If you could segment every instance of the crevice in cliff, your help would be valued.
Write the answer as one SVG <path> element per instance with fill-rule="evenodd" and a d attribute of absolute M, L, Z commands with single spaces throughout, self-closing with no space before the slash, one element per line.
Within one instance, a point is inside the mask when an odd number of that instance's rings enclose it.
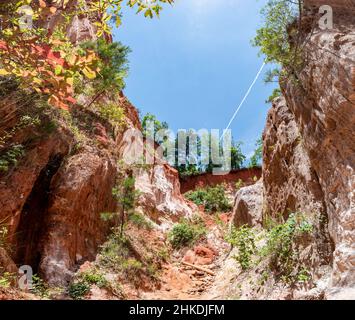
<path fill-rule="evenodd" d="M 319 176 L 315 169 L 313 172 L 314 176 L 319 187 L 319 189 L 322 194 L 322 202 L 324 210 L 323 212 L 320 212 L 319 223 L 320 234 L 319 235 L 321 240 L 319 245 L 321 249 L 319 253 L 322 258 L 323 258 L 324 262 L 329 264 L 333 263 L 333 254 L 335 250 L 335 244 L 329 232 L 328 226 L 329 222 L 329 218 L 326 205 L 325 198 L 325 194 L 323 190 L 321 185 Z"/>
<path fill-rule="evenodd" d="M 20 221 L 16 233 L 16 238 L 17 248 L 14 259 L 17 265 L 30 265 L 32 268 L 34 273 L 37 273 L 39 265 L 41 261 L 41 238 L 45 232 L 46 224 L 46 215 L 48 207 L 48 202 L 50 191 L 50 185 L 53 177 L 58 170 L 63 160 L 63 155 L 58 154 L 52 157 L 40 173 L 33 187 L 31 192 L 24 205 L 20 217 Z"/>

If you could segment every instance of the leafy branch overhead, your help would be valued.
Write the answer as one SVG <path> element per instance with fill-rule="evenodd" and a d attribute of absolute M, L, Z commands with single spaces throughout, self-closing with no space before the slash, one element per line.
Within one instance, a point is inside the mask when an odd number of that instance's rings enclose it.
<path fill-rule="evenodd" d="M 0 77 L 5 77 L 19 79 L 21 84 L 22 88 L 35 91 L 48 97 L 49 104 L 64 109 L 68 109 L 70 105 L 76 103 L 75 94 L 75 84 L 87 80 L 92 80 L 108 72 L 107 63 L 98 52 L 89 47 L 84 50 L 76 43 L 72 43 L 67 35 L 67 31 L 74 17 L 87 17 L 96 29 L 96 37 L 102 41 L 109 41 L 112 30 L 111 22 L 114 21 L 117 27 L 121 25 L 121 13 L 123 5 L 123 0 L 54 0 L 50 2 L 43 0 L 21 0 L 15 1 L 7 0 L 0 3 L 0 17 L 2 21 L 2 27 L 0 45 Z M 137 13 L 142 13 L 147 17 L 159 16 L 163 4 L 172 4 L 173 0 L 153 0 L 149 1 L 137 0 L 129 0 L 127 6 L 137 9 Z M 123 68 L 121 76 L 125 76 Z"/>
<path fill-rule="evenodd" d="M 295 76 L 297 72 L 301 69 L 303 64 L 301 43 L 303 40 L 301 36 L 301 27 L 303 7 L 303 0 L 269 0 L 261 12 L 264 19 L 262 27 L 257 30 L 256 35 L 252 42 L 253 45 L 260 48 L 259 54 L 265 56 L 265 61 L 273 65 L 273 69 L 266 74 L 265 82 L 277 82 L 280 80 L 287 79 L 291 76 Z M 280 90 L 276 90 L 268 100 L 269 102 L 280 94 Z"/>

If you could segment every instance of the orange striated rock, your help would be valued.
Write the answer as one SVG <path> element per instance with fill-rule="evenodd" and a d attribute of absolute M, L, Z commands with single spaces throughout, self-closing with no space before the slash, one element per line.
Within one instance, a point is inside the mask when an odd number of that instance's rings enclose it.
<path fill-rule="evenodd" d="M 331 257 L 333 269 L 330 287 L 355 287 L 355 132 L 355 71 L 355 38 L 354 34 L 355 20 L 348 3 L 340 1 L 328 1 L 330 5 L 335 4 L 334 21 L 334 30 L 315 30 L 304 45 L 305 68 L 298 75 L 298 85 L 293 81 L 281 84 L 285 99 L 276 100 L 269 114 L 268 121 L 264 134 L 264 156 L 265 162 L 263 167 L 264 193 L 268 213 L 272 215 L 279 213 L 286 214 L 291 211 L 302 212 L 311 217 L 317 214 L 324 218 L 318 222 L 319 233 L 318 242 L 319 251 L 326 258 L 329 247 L 333 252 Z M 326 241 L 330 234 L 331 246 Z"/>
<path fill-rule="evenodd" d="M 125 130 L 131 128 L 141 129 L 137 111 L 122 94 L 115 102 L 126 110 L 127 127 L 115 129 L 91 111 L 75 108 L 72 115 L 82 122 L 79 130 L 83 140 L 79 149 L 73 149 L 77 141 L 66 124 L 60 122 L 54 132 L 49 135 L 40 128 L 20 130 L 9 144 L 14 142 L 26 145 L 24 157 L 5 174 L 1 174 L 0 193 L 0 221 L 4 221 L 9 228 L 10 244 L 13 248 L 12 258 L 18 266 L 25 264 L 32 265 L 34 272 L 40 273 L 49 283 L 57 285 L 66 285 L 71 278 L 73 272 L 81 263 L 95 259 L 99 245 L 105 241 L 112 225 L 101 220 L 101 213 L 116 211 L 116 203 L 112 196 L 112 188 L 116 185 L 117 165 L 123 152 L 122 138 Z M 134 170 L 138 188 L 141 192 L 140 204 L 142 213 L 151 216 L 158 224 L 169 223 L 183 216 L 192 214 L 193 209 L 186 203 L 180 192 L 180 186 L 177 172 L 161 161 L 151 168 Z M 13 108 L 14 104 L 0 103 L 0 113 L 6 121 L 1 122 L 0 133 L 9 130 L 18 122 L 21 113 L 21 109 Z M 25 142 L 29 136 L 36 136 L 34 142 L 27 146 Z M 48 123 L 49 118 L 42 118 L 42 125 Z M 86 120 L 94 125 L 84 125 Z"/>
<path fill-rule="evenodd" d="M 232 171 L 226 175 L 215 175 L 208 173 L 206 173 L 194 176 L 183 177 L 180 179 L 181 185 L 181 192 L 185 193 L 189 191 L 210 186 L 215 186 L 221 184 L 226 184 L 230 188 L 234 190 L 236 182 L 240 180 L 246 185 L 253 184 L 255 179 L 260 179 L 262 174 L 261 168 L 252 168 L 248 169 L 244 169 Z"/>

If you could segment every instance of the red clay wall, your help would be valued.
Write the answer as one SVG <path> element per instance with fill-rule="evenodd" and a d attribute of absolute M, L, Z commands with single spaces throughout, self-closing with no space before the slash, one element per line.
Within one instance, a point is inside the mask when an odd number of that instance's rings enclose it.
<path fill-rule="evenodd" d="M 181 189 L 181 193 L 185 193 L 198 187 L 215 186 L 224 183 L 228 184 L 234 187 L 234 185 L 240 178 L 244 183 L 248 184 L 252 183 L 254 178 L 260 179 L 262 174 L 262 168 L 254 168 L 250 169 L 244 169 L 233 171 L 227 175 L 214 175 L 209 173 L 201 174 L 202 175 L 180 178 Z"/>

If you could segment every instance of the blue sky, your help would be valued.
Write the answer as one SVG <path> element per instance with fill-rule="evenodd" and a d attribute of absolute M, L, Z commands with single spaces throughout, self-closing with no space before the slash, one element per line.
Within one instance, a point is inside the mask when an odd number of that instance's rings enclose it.
<path fill-rule="evenodd" d="M 149 20 L 130 9 L 124 9 L 123 25 L 114 32 L 114 38 L 133 49 L 130 55 L 130 74 L 126 82 L 125 94 L 136 107 L 144 114 L 148 112 L 155 114 L 159 120 L 168 122 L 171 129 L 175 130 L 180 129 L 222 129 L 226 127 L 230 119 L 262 64 L 263 58 L 258 56 L 258 49 L 251 46 L 250 42 L 261 23 L 260 10 L 267 0 L 177 0 L 173 7 L 167 6 L 159 19 Z M 261 135 L 269 106 L 264 102 L 273 90 L 273 86 L 264 84 L 262 74 L 250 95 L 231 127 L 235 140 L 244 142 L 243 151 L 248 157 L 254 149 L 255 142 Z"/>

